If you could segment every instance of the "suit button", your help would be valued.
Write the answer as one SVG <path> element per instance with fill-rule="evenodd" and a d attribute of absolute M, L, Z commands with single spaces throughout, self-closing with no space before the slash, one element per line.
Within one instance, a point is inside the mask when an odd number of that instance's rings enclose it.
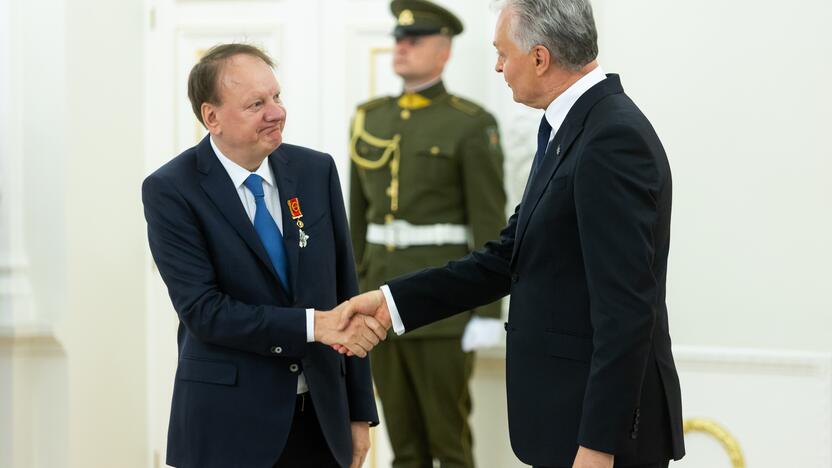
<path fill-rule="evenodd" d="M 281 354 L 283 351 L 282 347 L 278 346 L 275 346 L 271 348 L 271 352 L 274 354 Z"/>
<path fill-rule="evenodd" d="M 296 364 L 292 364 L 289 366 L 289 370 L 293 373 L 297 373 L 299 369 L 299 366 Z"/>
<path fill-rule="evenodd" d="M 635 440 L 636 438 L 637 440 L 638 435 L 637 431 L 632 431 L 630 435 L 631 439 Z"/>
<path fill-rule="evenodd" d="M 513 275 L 512 273 L 511 279 L 513 283 L 517 283 L 519 280 L 519 275 L 515 273 Z"/>

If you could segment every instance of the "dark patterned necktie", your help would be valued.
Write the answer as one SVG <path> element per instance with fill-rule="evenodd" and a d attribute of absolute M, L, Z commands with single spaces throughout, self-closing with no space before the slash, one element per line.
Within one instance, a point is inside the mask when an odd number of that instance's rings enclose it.
<path fill-rule="evenodd" d="M 541 120 L 538 133 L 537 144 L 538 142 L 537 149 L 532 166 L 530 179 L 534 177 L 542 165 L 544 160 L 552 128 L 544 114 Z"/>

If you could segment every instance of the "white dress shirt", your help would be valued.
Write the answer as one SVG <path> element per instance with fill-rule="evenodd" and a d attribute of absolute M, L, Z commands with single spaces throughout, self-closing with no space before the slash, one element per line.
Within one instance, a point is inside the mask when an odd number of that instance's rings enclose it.
<path fill-rule="evenodd" d="M 252 174 L 256 174 L 263 179 L 264 200 L 268 210 L 282 235 L 283 229 L 282 208 L 279 194 L 272 169 L 268 162 L 267 157 L 256 171 L 250 172 L 225 156 L 210 137 L 210 143 L 215 153 L 231 179 L 236 189 L 248 217 L 253 224 L 256 208 L 256 203 L 253 194 L 244 185 L 245 180 Z M 307 342 L 314 342 L 314 308 L 306 309 L 306 334 Z M 298 376 L 297 394 L 304 393 L 309 390 L 303 373 Z"/>
<path fill-rule="evenodd" d="M 607 78 L 603 70 L 599 65 L 593 70 L 582 77 L 563 92 L 550 103 L 545 112 L 546 119 L 552 128 L 549 138 L 550 143 L 551 142 L 571 109 L 577 100 L 587 91 L 598 83 Z M 384 295 L 390 314 L 394 330 L 397 335 L 405 334 L 405 329 L 391 292 L 388 285 L 384 284 L 380 288 Z"/>
<path fill-rule="evenodd" d="M 606 79 L 606 75 L 599 65 L 596 68 L 582 77 L 561 94 L 552 101 L 545 111 L 546 118 L 552 129 L 549 140 L 551 142 L 571 109 L 577 100 L 587 91 L 598 83 Z"/>

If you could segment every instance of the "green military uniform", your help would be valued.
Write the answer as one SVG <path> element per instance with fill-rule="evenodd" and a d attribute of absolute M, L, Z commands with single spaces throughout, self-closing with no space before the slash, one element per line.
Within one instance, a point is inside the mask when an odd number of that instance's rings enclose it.
<path fill-rule="evenodd" d="M 478 105 L 448 93 L 441 81 L 419 92 L 376 99 L 359 106 L 352 124 L 350 150 L 352 159 L 350 209 L 352 235 L 362 291 L 375 289 L 391 278 L 427 267 L 441 266 L 496 238 L 505 221 L 505 197 L 502 174 L 503 159 L 495 118 Z M 473 467 L 470 430 L 467 421 L 470 410 L 468 387 L 474 354 L 461 352 L 461 337 L 472 313 L 458 315 L 397 337 L 393 333 L 373 351 L 371 363 L 395 457 L 394 468 L 433 466 L 430 458 L 438 458 L 443 467 Z M 451 35 L 462 31 L 462 24 L 448 12 L 423 0 L 397 0 L 390 7 L 399 20 L 395 35 L 445 33 Z M 501 311 L 499 302 L 472 311 L 483 317 L 500 318 Z"/>

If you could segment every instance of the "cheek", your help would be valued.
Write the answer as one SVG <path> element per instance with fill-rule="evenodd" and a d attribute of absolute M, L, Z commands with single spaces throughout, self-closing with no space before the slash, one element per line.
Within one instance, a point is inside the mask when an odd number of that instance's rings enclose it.
<path fill-rule="evenodd" d="M 508 82 L 512 82 L 515 78 L 514 69 L 508 62 L 504 62 L 502 66 L 503 66 L 503 73 L 506 81 Z"/>
<path fill-rule="evenodd" d="M 517 66 L 512 66 L 510 65 L 505 67 L 504 72 L 507 77 L 507 81 L 511 81 L 515 85 L 519 86 L 523 84 L 524 79 L 522 71 L 522 68 L 518 68 Z"/>
<path fill-rule="evenodd" d="M 428 68 L 435 59 L 434 54 L 430 51 L 424 50 L 420 50 L 415 56 L 415 63 L 422 68 Z"/>

